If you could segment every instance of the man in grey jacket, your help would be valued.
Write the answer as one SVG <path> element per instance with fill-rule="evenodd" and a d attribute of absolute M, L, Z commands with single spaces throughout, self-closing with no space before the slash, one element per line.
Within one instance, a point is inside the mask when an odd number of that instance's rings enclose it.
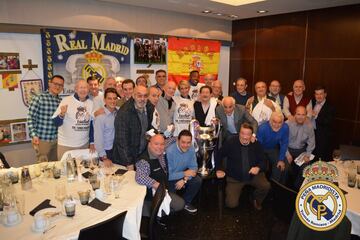
<path fill-rule="evenodd" d="M 222 101 L 222 105 L 217 106 L 216 111 L 215 109 L 216 117 L 220 120 L 222 127 L 222 140 L 224 141 L 228 138 L 233 135 L 238 135 L 240 128 L 241 124 L 245 122 L 249 123 L 253 129 L 252 142 L 255 141 L 258 124 L 257 122 L 246 110 L 244 106 L 236 104 L 233 97 L 227 96 L 229 97 L 224 97 Z"/>
<path fill-rule="evenodd" d="M 159 100 L 156 106 L 156 110 L 157 110 L 160 116 L 160 132 L 164 133 L 167 130 L 168 126 L 174 123 L 174 113 L 176 108 L 176 104 L 173 99 L 176 89 L 176 83 L 171 81 L 166 83 L 163 89 L 163 92 L 159 99 Z"/>

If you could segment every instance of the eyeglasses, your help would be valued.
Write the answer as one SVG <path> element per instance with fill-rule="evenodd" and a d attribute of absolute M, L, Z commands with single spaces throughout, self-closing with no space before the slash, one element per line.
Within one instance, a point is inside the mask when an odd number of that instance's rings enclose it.
<path fill-rule="evenodd" d="M 50 82 L 55 86 L 56 86 L 60 88 L 63 88 L 64 86 L 64 84 L 57 83 L 55 82 Z"/>

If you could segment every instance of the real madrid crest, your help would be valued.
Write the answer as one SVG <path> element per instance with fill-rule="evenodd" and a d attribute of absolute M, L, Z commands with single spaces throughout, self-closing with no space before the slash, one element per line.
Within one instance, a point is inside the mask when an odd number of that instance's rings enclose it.
<path fill-rule="evenodd" d="M 322 179 L 309 182 L 302 187 L 299 192 L 296 199 L 296 211 L 299 218 L 304 225 L 313 230 L 318 231 L 327 231 L 333 229 L 339 224 L 340 224 L 345 215 L 347 206 L 345 197 L 342 191 L 336 185 L 328 180 L 332 180 L 336 171 L 332 165 L 319 161 L 309 166 L 304 170 L 304 174 L 307 178 L 312 180 L 317 179 Z"/>

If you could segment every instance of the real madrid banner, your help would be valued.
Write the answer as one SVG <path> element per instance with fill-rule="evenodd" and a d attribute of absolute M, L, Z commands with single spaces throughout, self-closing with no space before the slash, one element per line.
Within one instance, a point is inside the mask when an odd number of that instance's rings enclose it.
<path fill-rule="evenodd" d="M 64 94 L 69 94 L 73 93 L 75 84 L 79 79 L 86 79 L 90 76 L 95 76 L 100 79 L 100 84 L 108 77 L 114 77 L 119 76 L 126 77 L 130 77 L 130 38 L 125 34 L 113 34 L 97 32 L 90 32 L 70 30 L 48 29 L 42 29 L 42 38 L 45 86 L 46 90 L 48 81 L 53 75 L 60 74 L 65 78 Z"/>
<path fill-rule="evenodd" d="M 189 73 L 193 70 L 198 70 L 200 73 L 200 82 L 203 82 L 203 76 L 207 74 L 211 74 L 217 77 L 219 64 L 221 43 L 218 41 L 191 39 L 171 37 L 168 40 L 168 76 L 170 81 L 174 81 L 178 83 L 181 80 L 187 80 L 189 77 Z"/>

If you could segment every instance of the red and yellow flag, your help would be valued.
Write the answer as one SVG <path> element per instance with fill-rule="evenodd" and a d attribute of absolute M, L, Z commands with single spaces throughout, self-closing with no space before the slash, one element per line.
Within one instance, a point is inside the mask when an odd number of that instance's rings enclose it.
<path fill-rule="evenodd" d="M 200 82 L 203 82 L 203 76 L 207 74 L 211 74 L 215 76 L 216 80 L 218 75 L 218 70 L 220 55 L 220 51 L 221 43 L 218 41 L 209 40 L 189 39 L 185 38 L 169 37 L 168 40 L 168 77 L 169 81 L 174 81 L 177 83 L 181 80 L 189 80 L 189 73 L 194 70 L 198 70 L 200 73 Z"/>

